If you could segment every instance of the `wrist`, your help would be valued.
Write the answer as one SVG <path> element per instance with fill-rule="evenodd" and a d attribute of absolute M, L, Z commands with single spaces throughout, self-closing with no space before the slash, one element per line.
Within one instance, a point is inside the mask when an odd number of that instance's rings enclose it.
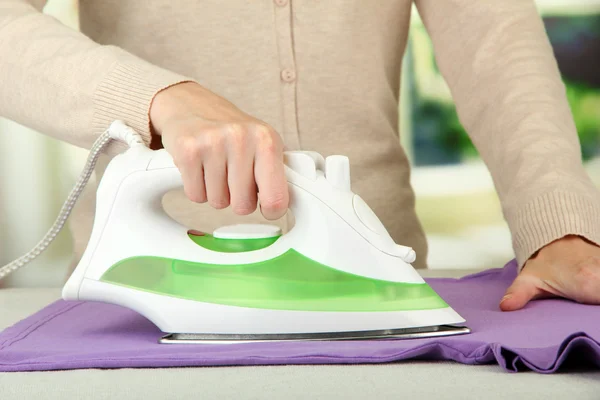
<path fill-rule="evenodd" d="M 178 96 L 177 93 L 188 88 L 190 86 L 198 86 L 198 83 L 186 81 L 188 82 L 181 82 L 163 89 L 156 93 L 152 99 L 149 111 L 149 117 L 151 128 L 153 135 L 161 136 L 164 127 L 167 121 L 175 116 L 180 109 L 179 104 L 176 100 Z"/>
<path fill-rule="evenodd" d="M 600 229 L 597 222 L 600 216 L 600 204 L 592 197 L 585 193 L 579 193 L 575 191 L 562 190 L 545 193 L 526 204 L 522 204 L 516 209 L 505 209 L 506 218 L 511 230 L 516 258 L 520 269 L 530 259 L 539 255 L 540 250 L 559 240 L 570 241 L 582 238 L 595 243 L 600 243 Z"/>

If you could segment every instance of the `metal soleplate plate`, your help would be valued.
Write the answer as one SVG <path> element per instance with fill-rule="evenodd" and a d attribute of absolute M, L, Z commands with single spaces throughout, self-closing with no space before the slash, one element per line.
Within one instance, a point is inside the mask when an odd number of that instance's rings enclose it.
<path fill-rule="evenodd" d="M 168 334 L 159 339 L 159 343 L 168 344 L 231 344 L 265 342 L 300 341 L 329 341 L 352 340 L 381 340 L 404 339 L 416 339 L 467 334 L 471 332 L 470 328 L 463 326 L 442 325 L 436 326 L 401 329 L 380 330 L 347 332 L 313 333 L 287 334 L 200 334 L 174 333 Z"/>

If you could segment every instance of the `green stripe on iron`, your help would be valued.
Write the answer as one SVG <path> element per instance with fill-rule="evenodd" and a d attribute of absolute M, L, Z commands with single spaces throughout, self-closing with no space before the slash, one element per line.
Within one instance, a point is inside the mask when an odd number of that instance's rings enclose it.
<path fill-rule="evenodd" d="M 188 234 L 188 237 L 196 244 L 210 250 L 215 251 L 228 253 L 245 252 L 257 250 L 268 247 L 276 241 L 280 236 L 252 239 L 254 238 L 246 239 L 225 239 L 215 238 L 212 234 L 196 235 Z"/>
<path fill-rule="evenodd" d="M 372 279 L 343 272 L 314 261 L 293 250 L 289 250 L 280 256 L 266 261 L 241 265 L 222 265 L 146 256 L 135 257 L 123 260 L 113 266 L 101 276 L 101 281 L 162 295 L 208 303 L 262 309 L 309 311 L 366 312 L 423 310 L 444 308 L 448 305 L 426 284 L 398 283 Z"/>

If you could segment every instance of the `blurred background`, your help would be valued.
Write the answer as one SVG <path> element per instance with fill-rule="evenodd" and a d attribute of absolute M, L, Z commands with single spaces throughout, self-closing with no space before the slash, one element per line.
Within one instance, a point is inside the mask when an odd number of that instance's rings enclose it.
<path fill-rule="evenodd" d="M 401 135 L 414 167 L 412 177 L 417 197 L 417 211 L 424 225 L 430 243 L 429 268 L 487 268 L 502 265 L 513 255 L 509 230 L 503 219 L 498 198 L 489 174 L 460 123 L 449 91 L 435 63 L 431 42 L 421 21 L 415 11 L 412 21 L 409 45 L 404 62 L 401 113 Z M 586 169 L 600 187 L 600 0 L 537 0 L 538 9 L 541 14 L 566 86 L 568 99 L 575 119 Z"/>
<path fill-rule="evenodd" d="M 458 120 L 450 93 L 436 66 L 430 40 L 418 15 L 414 9 L 408 49 L 404 60 L 401 110 L 400 115 L 401 140 L 413 165 L 412 178 L 417 197 L 417 212 L 422 221 L 430 243 L 429 265 L 434 269 L 477 269 L 501 266 L 512 257 L 511 241 L 490 176 Z M 0 266 L 16 258 L 35 245 L 51 225 L 83 166 L 88 152 L 54 140 L 0 117 L 0 140 L 11 145 L 0 147 L 0 214 Z M 600 0 L 536 0 L 557 57 L 578 131 L 586 169 L 594 181 L 600 186 Z M 68 229 L 65 229 L 47 252 L 2 283 L 3 286 L 62 286 L 69 263 L 71 247 Z M 76 0 L 49 0 L 44 11 L 77 30 L 78 25 Z M 28 150 L 14 152 L 15 148 Z"/>

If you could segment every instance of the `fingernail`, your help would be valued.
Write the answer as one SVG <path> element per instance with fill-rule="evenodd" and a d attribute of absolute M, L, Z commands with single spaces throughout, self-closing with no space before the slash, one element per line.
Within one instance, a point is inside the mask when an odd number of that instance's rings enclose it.
<path fill-rule="evenodd" d="M 501 300 L 500 303 L 501 303 L 508 299 L 512 297 L 510 294 L 505 295 Z"/>

